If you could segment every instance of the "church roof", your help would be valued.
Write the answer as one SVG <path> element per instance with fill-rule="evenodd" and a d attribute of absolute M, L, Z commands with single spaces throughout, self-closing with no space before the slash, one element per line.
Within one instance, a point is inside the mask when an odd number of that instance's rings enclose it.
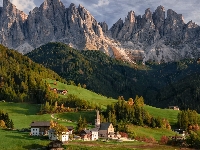
<path fill-rule="evenodd" d="M 98 130 L 108 130 L 109 126 L 113 123 L 101 123 L 100 125 L 100 129 Z"/>

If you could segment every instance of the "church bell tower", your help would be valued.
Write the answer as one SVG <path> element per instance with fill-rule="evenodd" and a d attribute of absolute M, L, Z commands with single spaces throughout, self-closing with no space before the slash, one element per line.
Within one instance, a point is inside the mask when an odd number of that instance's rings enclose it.
<path fill-rule="evenodd" d="M 99 129 L 100 127 L 100 119 L 99 110 L 97 110 L 96 113 L 95 126 L 95 128 Z"/>

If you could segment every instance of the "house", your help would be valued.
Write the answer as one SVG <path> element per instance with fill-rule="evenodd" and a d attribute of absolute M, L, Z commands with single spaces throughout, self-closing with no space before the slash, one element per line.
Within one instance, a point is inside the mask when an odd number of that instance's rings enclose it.
<path fill-rule="evenodd" d="M 57 90 L 58 95 L 59 94 L 65 95 L 69 92 L 66 90 Z"/>
<path fill-rule="evenodd" d="M 73 134 L 74 128 L 73 126 L 67 126 L 67 128 L 69 132 L 69 134 Z"/>
<path fill-rule="evenodd" d="M 58 140 L 64 142 L 69 141 L 69 131 L 63 132 L 61 133 L 63 134 L 57 135 L 56 134 L 54 129 L 50 129 L 48 132 L 49 139 L 53 141 Z"/>
<path fill-rule="evenodd" d="M 112 124 L 113 123 L 102 123 L 100 124 L 99 133 L 99 137 L 106 138 L 110 138 L 114 137 L 114 128 Z"/>
<path fill-rule="evenodd" d="M 116 132 L 115 134 L 115 138 L 116 138 L 120 139 L 122 136 L 119 132 Z"/>
<path fill-rule="evenodd" d="M 91 133 L 90 130 L 83 130 L 80 132 L 80 136 L 83 141 L 90 141 L 91 137 Z"/>
<path fill-rule="evenodd" d="M 179 110 L 179 107 L 177 106 L 169 106 L 169 109 L 178 110 Z"/>
<path fill-rule="evenodd" d="M 95 129 L 92 129 L 90 130 L 91 134 L 91 140 L 94 141 L 98 140 L 98 130 L 94 128 Z"/>
<path fill-rule="evenodd" d="M 50 129 L 48 132 L 48 136 L 50 140 L 55 141 L 57 140 L 57 135 L 56 137 L 55 130 L 54 129 Z"/>
<path fill-rule="evenodd" d="M 31 128 L 31 135 L 36 136 L 43 135 L 47 135 L 48 133 L 48 131 L 50 127 L 50 122 L 48 121 L 49 122 L 45 121 L 36 121 L 38 122 L 35 121 L 30 124 Z"/>
<path fill-rule="evenodd" d="M 56 88 L 51 88 L 49 89 L 55 93 L 65 95 L 69 92 L 66 90 L 59 90 Z"/>
<path fill-rule="evenodd" d="M 82 130 L 80 133 L 81 139 L 85 141 L 94 141 L 98 139 L 98 130 L 96 128 L 92 129 Z"/>
<path fill-rule="evenodd" d="M 65 148 L 62 148 L 62 144 L 63 144 L 61 141 L 57 140 L 55 141 L 53 141 L 48 144 L 48 150 L 62 150 Z"/>
<path fill-rule="evenodd" d="M 186 131 L 182 129 L 174 129 L 174 132 L 178 134 L 179 136 L 183 136 L 184 137 L 186 133 Z"/>

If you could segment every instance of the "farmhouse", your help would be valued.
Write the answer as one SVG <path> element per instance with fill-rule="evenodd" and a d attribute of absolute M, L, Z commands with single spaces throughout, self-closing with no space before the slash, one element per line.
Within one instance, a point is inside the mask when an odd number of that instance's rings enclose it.
<path fill-rule="evenodd" d="M 47 135 L 48 133 L 48 131 L 50 127 L 50 122 L 45 121 L 41 122 L 41 121 L 36 122 L 37 121 L 33 122 L 30 124 L 31 128 L 31 135 L 36 136 L 43 135 Z"/>
<path fill-rule="evenodd" d="M 178 110 L 179 110 L 179 107 L 177 106 L 169 106 L 169 109 Z"/>
<path fill-rule="evenodd" d="M 54 92 L 55 93 L 65 95 L 69 92 L 68 91 L 64 89 L 65 90 L 59 90 L 56 88 L 51 88 L 50 90 Z"/>

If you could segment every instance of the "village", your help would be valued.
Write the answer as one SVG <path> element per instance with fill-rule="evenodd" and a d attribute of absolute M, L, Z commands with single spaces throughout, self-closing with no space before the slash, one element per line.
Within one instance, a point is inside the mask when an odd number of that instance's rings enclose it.
<path fill-rule="evenodd" d="M 66 131 L 65 131 L 60 134 L 56 133 L 57 132 L 53 129 L 51 129 L 51 122 L 49 121 L 33 121 L 30 125 L 31 129 L 30 136 L 47 136 L 51 142 L 49 145 L 49 148 L 61 148 L 62 146 L 62 144 L 67 144 L 69 141 L 74 140 L 93 141 L 95 141 L 99 139 L 105 140 L 109 140 L 128 141 L 135 141 L 130 139 L 129 139 L 125 136 L 126 137 L 122 137 L 119 133 L 120 132 L 115 132 L 115 130 L 112 124 L 112 123 L 107 122 L 105 123 L 101 123 L 100 121 L 100 117 L 98 109 L 96 112 L 95 127 L 90 129 L 85 129 L 81 130 L 79 134 L 75 135 L 74 134 L 74 130 L 75 130 L 73 126 L 66 126 Z"/>

